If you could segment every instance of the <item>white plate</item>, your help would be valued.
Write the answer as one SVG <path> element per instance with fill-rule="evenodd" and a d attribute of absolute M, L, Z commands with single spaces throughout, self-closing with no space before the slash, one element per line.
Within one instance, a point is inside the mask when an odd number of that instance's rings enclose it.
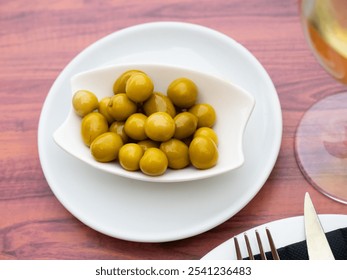
<path fill-rule="evenodd" d="M 259 191 L 268 177 L 278 156 L 282 134 L 282 121 L 281 110 L 277 94 L 272 82 L 267 73 L 258 61 L 242 46 L 230 38 L 216 31 L 200 26 L 185 23 L 165 22 L 158 22 L 135 26 L 114 33 L 98 41 L 87 48 L 71 61 L 55 81 L 45 101 L 41 114 L 38 133 L 38 144 L 41 163 L 47 181 L 59 201 L 77 218 L 90 227 L 107 235 L 127 240 L 146 242 L 160 242 L 176 240 L 192 236 L 208 230 L 224 222 L 241 210 Z M 157 183 L 141 182 L 120 177 L 96 170 L 63 151 L 53 141 L 52 134 L 67 117 L 71 100 L 70 87 L 70 78 L 77 73 L 105 65 L 124 63 L 149 63 L 149 62 L 170 64 L 207 72 L 228 80 L 242 87 L 253 95 L 256 101 L 256 105 L 245 131 L 244 146 L 245 163 L 242 167 L 217 177 L 186 183 Z"/>
<path fill-rule="evenodd" d="M 189 70 L 185 68 L 153 64 L 123 64 L 99 68 L 79 74 L 73 77 L 71 82 L 72 94 L 81 89 L 87 89 L 93 92 L 99 100 L 106 96 L 113 95 L 112 88 L 115 78 L 130 69 L 140 69 L 150 76 L 155 86 L 155 91 L 165 93 L 169 84 L 178 77 L 187 77 L 196 83 L 199 89 L 199 103 L 207 103 L 213 106 L 217 113 L 217 120 L 213 128 L 219 138 L 218 147 L 219 153 L 218 164 L 211 169 L 199 170 L 191 166 L 178 170 L 167 170 L 162 176 L 148 176 L 139 171 L 130 173 L 114 162 L 106 163 L 97 162 L 92 156 L 89 148 L 83 143 L 80 133 L 81 119 L 72 108 L 66 120 L 55 132 L 53 136 L 56 143 L 66 151 L 79 159 L 100 170 L 128 178 L 153 182 L 184 182 L 216 176 L 240 167 L 244 163 L 243 146 L 243 137 L 246 126 L 254 106 L 254 97 L 239 87 L 225 80 L 200 72 Z M 71 103 L 66 105 L 72 107 Z"/>
<path fill-rule="evenodd" d="M 255 230 L 258 230 L 263 241 L 264 249 L 266 252 L 271 250 L 268 245 L 265 230 L 267 226 L 270 230 L 277 248 L 279 248 L 305 240 L 304 221 L 304 217 L 302 216 L 295 217 L 274 221 L 251 229 L 246 231 L 251 243 L 253 253 L 258 255 L 257 242 L 255 236 Z M 231 238 L 220 245 L 211 251 L 202 258 L 204 260 L 236 260 L 235 248 L 233 238 Z M 319 215 L 322 226 L 325 232 L 333 231 L 335 229 L 347 227 L 347 215 L 341 215 L 327 214 L 325 215 Z M 243 237 L 244 233 L 237 235 L 239 242 L 242 256 L 247 256 L 247 252 Z"/>

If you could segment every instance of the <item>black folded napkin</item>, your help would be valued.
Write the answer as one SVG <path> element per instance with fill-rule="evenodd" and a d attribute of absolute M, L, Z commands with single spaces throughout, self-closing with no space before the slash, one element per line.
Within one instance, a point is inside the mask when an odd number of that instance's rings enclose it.
<path fill-rule="evenodd" d="M 336 260 L 347 260 L 347 228 L 342 228 L 326 233 L 326 236 L 333 253 Z M 308 256 L 306 240 L 299 242 L 277 249 L 281 260 L 308 260 Z M 271 252 L 266 252 L 266 255 L 269 260 L 273 260 Z M 255 255 L 255 259 L 261 260 L 260 255 Z"/>

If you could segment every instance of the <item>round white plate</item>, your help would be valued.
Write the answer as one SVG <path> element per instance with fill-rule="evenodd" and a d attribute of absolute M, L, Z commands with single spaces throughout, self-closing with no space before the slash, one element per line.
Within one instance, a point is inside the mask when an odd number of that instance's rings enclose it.
<path fill-rule="evenodd" d="M 270 229 L 276 247 L 279 248 L 305 240 L 304 221 L 304 216 L 298 216 L 285 219 L 277 220 L 251 229 L 246 232 L 251 244 L 253 253 L 258 255 L 257 242 L 255 236 L 255 230 L 258 230 L 261 236 L 263 246 L 265 251 L 270 251 L 265 231 L 266 226 Z M 231 238 L 220 245 L 211 251 L 202 258 L 204 260 L 236 260 L 235 248 L 233 238 Z M 325 232 L 333 231 L 335 229 L 347 227 L 347 215 L 341 215 L 327 214 L 325 215 L 319 215 L 322 226 Z M 244 240 L 243 233 L 237 235 L 240 246 L 241 252 L 244 257 L 248 256 Z"/>
<path fill-rule="evenodd" d="M 131 27 L 114 33 L 98 41 L 87 48 L 71 61 L 55 81 L 45 101 L 41 114 L 38 133 L 39 155 L 44 174 L 52 190 L 60 202 L 77 218 L 90 227 L 107 235 L 126 240 L 145 242 L 161 242 L 182 239 L 204 232 L 224 222 L 241 210 L 259 191 L 268 177 L 278 156 L 282 134 L 282 115 L 277 93 L 267 73 L 258 61 L 242 46 L 230 38 L 218 32 L 205 27 L 186 23 L 168 22 L 156 22 Z M 63 151 L 53 140 L 53 133 L 67 117 L 71 101 L 70 86 L 70 78 L 77 73 L 105 65 L 124 63 L 149 63 L 151 62 L 180 66 L 210 73 L 234 82 L 248 91 L 255 97 L 256 105 L 245 132 L 244 143 L 245 162 L 242 167 L 217 177 L 186 183 L 158 183 L 142 182 L 120 177 L 94 169 Z"/>

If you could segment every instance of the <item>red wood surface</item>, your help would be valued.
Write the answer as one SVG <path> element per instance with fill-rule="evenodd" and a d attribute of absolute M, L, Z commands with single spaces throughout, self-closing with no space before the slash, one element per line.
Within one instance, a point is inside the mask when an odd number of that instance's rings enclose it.
<path fill-rule="evenodd" d="M 306 182 L 296 163 L 293 146 L 295 130 L 304 111 L 318 99 L 344 89 L 319 66 L 310 52 L 303 37 L 298 15 L 297 1 L 259 0 L 200 1 L 190 0 L 147 1 L 125 0 L 92 1 L 75 0 L 47 1 L 1 0 L 0 5 L 0 177 L 0 259 L 199 259 L 216 246 L 233 236 L 252 227 L 274 220 L 303 214 L 303 199 L 305 191 L 309 191 L 319 213 L 347 214 L 347 206 L 331 200 L 319 193 Z M 140 243 L 124 241 L 106 236 L 87 227 L 70 214 L 58 201 L 51 191 L 42 171 L 38 155 L 37 140 L 37 130 L 41 108 L 51 86 L 57 76 L 71 59 L 91 43 L 117 30 L 141 23 L 166 20 L 181 21 L 203 25 L 222 32 L 240 42 L 258 58 L 270 75 L 278 92 L 283 112 L 283 138 L 280 153 L 275 167 L 265 185 L 252 201 L 236 215 L 224 223 L 209 231 L 194 237 L 178 241 L 163 243 Z"/>

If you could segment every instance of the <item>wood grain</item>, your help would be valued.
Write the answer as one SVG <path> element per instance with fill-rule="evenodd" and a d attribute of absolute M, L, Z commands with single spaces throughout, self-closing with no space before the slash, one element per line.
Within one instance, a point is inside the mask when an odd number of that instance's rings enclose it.
<path fill-rule="evenodd" d="M 304 111 L 318 99 L 344 89 L 319 66 L 310 52 L 303 37 L 298 16 L 297 1 L 258 0 L 202 1 L 184 0 L 152 1 L 129 0 L 89 1 L 48 1 L 32 0 L 29 5 L 25 0 L 2 0 L 0 6 L 0 110 L 0 259 L 199 259 L 216 246 L 234 235 L 250 228 L 273 220 L 303 214 L 303 194 L 309 190 L 319 213 L 338 213 L 347 214 L 347 206 L 333 201 L 315 191 L 304 179 L 296 164 L 293 146 L 295 130 Z M 57 201 L 45 179 L 39 161 L 37 145 L 37 131 L 41 108 L 51 85 L 68 62 L 89 44 L 113 32 L 129 26 L 152 21 L 181 21 L 199 24 L 215 29 L 233 38 L 245 46 L 258 58 L 270 75 L 278 92 L 283 112 L 283 141 L 276 165 L 265 185 L 252 201 L 235 216 L 219 226 L 205 233 L 183 240 L 158 244 L 130 242 L 108 237 L 89 228 L 77 220 Z"/>

